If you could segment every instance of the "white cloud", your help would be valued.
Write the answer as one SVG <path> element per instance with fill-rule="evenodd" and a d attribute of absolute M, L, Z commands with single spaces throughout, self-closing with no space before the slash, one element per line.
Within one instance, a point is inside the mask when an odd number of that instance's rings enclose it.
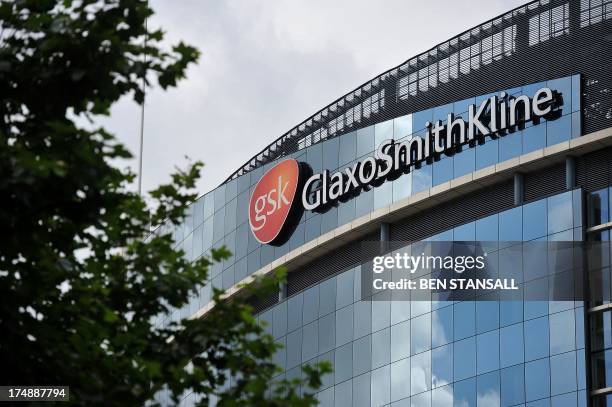
<path fill-rule="evenodd" d="M 201 1 L 194 0 L 170 1 L 152 0 L 152 5 L 157 14 L 149 24 L 164 27 L 169 41 L 183 40 L 198 47 L 203 52 L 199 65 L 189 69 L 188 78 L 176 89 L 166 92 L 154 90 L 148 94 L 145 113 L 144 189 L 148 190 L 167 179 L 174 166 L 185 164 L 184 156 L 204 161 L 206 166 L 199 188 L 202 193 L 213 188 L 253 155 L 282 134 L 330 102 L 380 73 L 427 49 L 477 24 L 520 5 L 522 1 L 483 0 L 460 3 L 452 0 L 420 1 L 391 0 L 384 2 L 353 0 L 292 2 L 279 0 Z M 104 122 L 133 152 L 137 153 L 140 115 L 138 107 L 128 100 L 123 100 L 112 109 L 112 117 Z"/>

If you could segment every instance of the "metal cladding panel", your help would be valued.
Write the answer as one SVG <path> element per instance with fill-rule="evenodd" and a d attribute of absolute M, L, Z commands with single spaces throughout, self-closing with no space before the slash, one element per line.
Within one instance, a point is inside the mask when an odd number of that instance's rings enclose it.
<path fill-rule="evenodd" d="M 255 156 L 228 178 L 228 181 L 305 147 L 376 123 L 466 98 L 536 82 L 577 74 L 582 77 L 583 135 L 612 126 L 612 99 L 609 95 L 612 88 L 612 19 L 592 18 L 589 7 L 596 7 L 590 2 L 575 0 L 543 0 L 529 3 L 486 22 L 442 43 L 371 80 L 325 107 L 286 133 Z"/>
<path fill-rule="evenodd" d="M 582 187 L 585 191 L 590 192 L 598 190 L 607 187 L 611 185 L 612 149 L 609 148 L 597 151 L 578 158 L 576 164 L 576 172 L 577 184 Z"/>
<path fill-rule="evenodd" d="M 524 195 L 523 197 L 525 202 L 535 201 L 544 197 L 558 193 L 566 188 L 565 172 L 566 173 L 565 163 L 554 165 L 531 173 L 525 174 L 524 181 Z"/>
<path fill-rule="evenodd" d="M 359 264 L 361 257 L 368 254 L 362 252 L 363 248 L 361 242 L 366 241 L 377 241 L 379 238 L 378 234 L 372 234 L 357 241 L 349 243 L 318 259 L 308 264 L 293 272 L 289 273 L 287 285 L 287 294 L 290 296 L 300 292 L 311 286 L 334 276 Z"/>
<path fill-rule="evenodd" d="M 278 303 L 279 295 L 279 290 L 277 290 L 262 298 L 256 297 L 251 297 L 247 299 L 246 303 L 252 307 L 254 314 L 258 314 L 270 308 Z"/>
<path fill-rule="evenodd" d="M 513 181 L 509 180 L 487 188 L 470 193 L 455 200 L 444 203 L 405 219 L 392 225 L 390 240 L 395 241 L 417 241 L 479 218 L 504 210 L 513 206 Z"/>

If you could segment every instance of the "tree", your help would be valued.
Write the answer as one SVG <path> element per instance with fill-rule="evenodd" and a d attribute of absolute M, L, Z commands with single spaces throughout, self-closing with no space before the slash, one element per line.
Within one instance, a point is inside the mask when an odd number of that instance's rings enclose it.
<path fill-rule="evenodd" d="M 142 79 L 146 78 L 147 86 L 174 87 L 200 55 L 196 49 L 181 42 L 169 49 L 162 48 L 163 31 L 147 29 L 145 22 L 153 13 L 145 0 L 0 0 L 0 229 L 2 233 L 0 248 L 0 358 L 2 365 L 0 385 L 69 385 L 74 404 L 143 404 L 161 389 L 167 389 L 176 403 L 185 391 L 194 390 L 206 398 L 218 395 L 221 405 L 313 405 L 313 394 L 298 395 L 300 384 L 316 390 L 328 365 L 307 369 L 304 381 L 281 382 L 266 394 L 277 369 L 271 361 L 277 346 L 252 317 L 252 310 L 242 302 L 223 300 L 219 291 L 214 291 L 215 306 L 204 319 L 179 321 L 161 329 L 154 326 L 154 317 L 186 304 L 189 295 L 205 280 L 210 263 L 229 256 L 223 248 L 208 256 L 190 264 L 173 246 L 171 236 L 162 234 L 147 237 L 150 223 L 157 225 L 166 220 L 179 225 L 186 205 L 195 198 L 193 188 L 202 166 L 197 162 L 174 174 L 171 182 L 149 193 L 155 202 L 152 209 L 128 187 L 135 175 L 112 165 L 112 160 L 131 158 L 130 154 L 111 134 L 95 124 L 97 116 L 108 115 L 111 105 L 126 94 L 143 103 Z M 263 280 L 249 290 L 261 295 L 275 280 Z M 236 377 L 231 388 L 226 387 L 226 373 Z M 91 129 L 79 125 L 83 118 L 91 121 Z"/>

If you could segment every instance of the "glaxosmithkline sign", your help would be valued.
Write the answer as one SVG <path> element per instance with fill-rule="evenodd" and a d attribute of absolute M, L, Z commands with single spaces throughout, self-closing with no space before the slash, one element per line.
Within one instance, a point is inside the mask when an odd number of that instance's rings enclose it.
<path fill-rule="evenodd" d="M 424 137 L 413 137 L 402 141 L 384 140 L 372 155 L 342 170 L 331 173 L 327 170 L 314 174 L 305 163 L 299 163 L 293 159 L 284 160 L 268 171 L 260 180 L 254 190 L 249 203 L 249 222 L 253 233 L 259 242 L 276 245 L 281 244 L 290 236 L 303 210 L 322 212 L 338 202 L 350 199 L 360 192 L 397 178 L 403 174 L 439 159 L 442 154 L 451 155 L 460 151 L 465 147 L 471 147 L 485 142 L 485 137 L 501 137 L 509 132 L 514 132 L 524 123 L 530 121 L 538 122 L 542 118 L 550 119 L 559 114 L 558 108 L 562 103 L 561 94 L 546 87 L 537 90 L 532 97 L 525 95 L 510 97 L 504 92 L 484 100 L 478 105 L 469 105 L 467 119 L 448 114 L 446 122 L 426 123 L 426 133 Z"/>

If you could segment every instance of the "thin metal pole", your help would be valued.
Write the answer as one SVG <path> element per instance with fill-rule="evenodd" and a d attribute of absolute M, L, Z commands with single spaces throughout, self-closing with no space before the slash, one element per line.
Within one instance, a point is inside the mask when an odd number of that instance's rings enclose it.
<path fill-rule="evenodd" d="M 139 159 L 138 182 L 138 192 L 139 196 L 142 196 L 142 189 L 143 155 L 144 133 L 145 104 L 146 90 L 146 67 L 143 74 L 142 83 L 143 99 L 141 107 L 140 139 L 139 142 Z M 147 20 L 145 20 L 145 32 L 144 45 L 145 49 L 144 52 L 144 56 L 145 68 L 146 66 L 146 53 L 147 37 L 146 33 L 147 27 Z"/>

